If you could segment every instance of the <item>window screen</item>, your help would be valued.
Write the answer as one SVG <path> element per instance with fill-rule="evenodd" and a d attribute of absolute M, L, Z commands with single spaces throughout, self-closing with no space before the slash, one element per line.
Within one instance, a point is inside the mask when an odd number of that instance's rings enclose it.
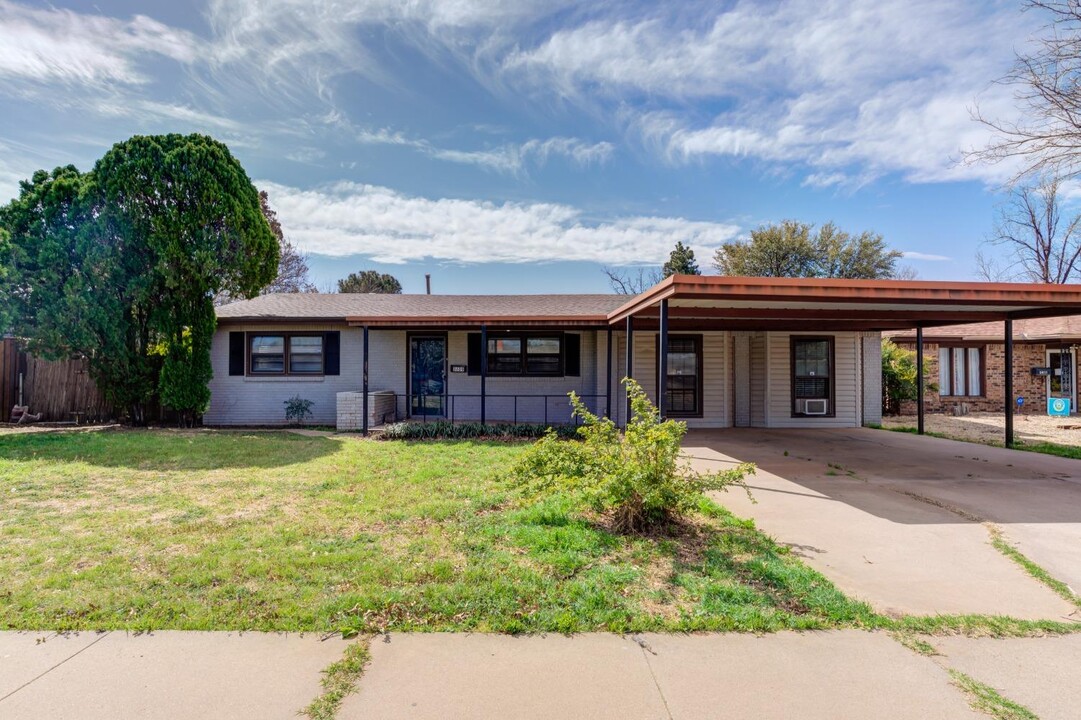
<path fill-rule="evenodd" d="M 251 337 L 251 373 L 285 373 L 285 337 L 280 335 L 256 335 Z"/>
<path fill-rule="evenodd" d="M 289 373 L 321 373 L 323 369 L 323 336 L 292 336 L 289 340 Z"/>
<path fill-rule="evenodd" d="M 667 414 L 675 416 L 685 415 L 694 416 L 701 414 L 700 399 L 701 337 L 677 337 L 669 337 L 668 345 L 666 391 L 667 395 Z"/>
<path fill-rule="evenodd" d="M 560 337 L 529 337 L 526 341 L 526 373 L 537 375 L 556 375 L 560 374 L 561 356 Z"/>
<path fill-rule="evenodd" d="M 522 340 L 518 337 L 509 337 L 505 338 L 488 338 L 488 371 L 492 374 L 520 374 L 522 370 Z"/>
<path fill-rule="evenodd" d="M 802 339 L 793 339 L 793 354 L 794 398 L 799 399 L 830 399 L 831 370 L 830 366 L 831 350 L 831 342 L 827 339 L 806 340 Z"/>

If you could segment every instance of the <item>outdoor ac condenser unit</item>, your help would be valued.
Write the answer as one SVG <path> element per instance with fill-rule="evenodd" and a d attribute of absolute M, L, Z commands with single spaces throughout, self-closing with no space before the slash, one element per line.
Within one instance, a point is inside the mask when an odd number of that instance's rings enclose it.
<path fill-rule="evenodd" d="M 826 415 L 829 410 L 829 401 L 826 399 L 797 399 L 797 412 L 806 415 Z"/>

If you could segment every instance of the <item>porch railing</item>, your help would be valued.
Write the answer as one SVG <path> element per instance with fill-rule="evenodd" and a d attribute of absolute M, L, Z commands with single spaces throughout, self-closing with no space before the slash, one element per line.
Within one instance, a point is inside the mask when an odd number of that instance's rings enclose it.
<path fill-rule="evenodd" d="M 521 422 L 542 422 L 547 425 L 554 420 L 557 424 L 580 424 L 580 420 L 573 412 L 567 394 L 478 394 L 414 394 L 407 397 L 407 414 L 412 420 L 424 423 L 430 420 L 449 420 L 453 422 L 465 415 L 470 420 L 479 421 L 481 404 L 484 403 L 486 421 L 519 423 L 520 417 L 541 418 L 525 420 Z M 589 410 L 598 415 L 605 415 L 607 395 L 578 395 Z"/>

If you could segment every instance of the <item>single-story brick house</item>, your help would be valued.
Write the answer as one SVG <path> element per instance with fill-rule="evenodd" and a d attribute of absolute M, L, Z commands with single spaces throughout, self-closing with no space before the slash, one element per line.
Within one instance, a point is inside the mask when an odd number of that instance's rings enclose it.
<path fill-rule="evenodd" d="M 923 334 L 928 369 L 928 381 L 936 387 L 926 392 L 926 411 L 954 413 L 965 411 L 1003 412 L 1006 400 L 1004 379 L 1005 355 L 1003 322 L 990 322 L 941 327 Z M 1070 399 L 1072 412 L 1076 412 L 1078 398 L 1077 383 L 1077 351 L 1081 344 L 1081 316 L 1069 316 L 1015 320 L 1013 324 L 1013 405 L 1018 397 L 1024 398 L 1019 412 L 1042 414 L 1046 412 L 1048 397 Z M 898 345 L 911 349 L 915 348 L 915 329 L 889 335 Z M 915 401 L 902 405 L 902 413 L 915 414 Z"/>
<path fill-rule="evenodd" d="M 284 400 L 298 395 L 313 402 L 312 422 L 366 428 L 384 421 L 407 418 L 560 423 L 570 421 L 566 392 L 577 391 L 595 411 L 624 423 L 627 410 L 619 379 L 629 375 L 639 381 L 666 416 L 685 419 L 690 427 L 855 427 L 879 421 L 881 412 L 880 333 L 1008 317 L 1081 313 L 1081 292 L 1059 287 L 1001 284 L 723 277 L 674 275 L 639 295 L 482 295 L 272 294 L 220 307 L 213 349 L 212 399 L 203 421 L 211 425 L 284 423 Z"/>

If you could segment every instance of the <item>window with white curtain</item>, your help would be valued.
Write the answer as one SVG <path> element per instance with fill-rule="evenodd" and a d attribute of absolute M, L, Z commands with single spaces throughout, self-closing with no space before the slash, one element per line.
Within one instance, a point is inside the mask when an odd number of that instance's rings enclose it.
<path fill-rule="evenodd" d="M 940 347 L 939 352 L 939 396 L 969 397 L 982 396 L 984 366 L 983 359 L 984 347 Z"/>

